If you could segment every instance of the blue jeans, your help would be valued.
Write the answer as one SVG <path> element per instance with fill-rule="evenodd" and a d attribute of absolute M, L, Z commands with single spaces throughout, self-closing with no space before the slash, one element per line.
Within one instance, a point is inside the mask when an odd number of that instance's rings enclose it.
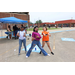
<path fill-rule="evenodd" d="M 34 41 L 36 40 L 32 41 L 32 43 L 31 47 L 28 51 L 26 55 L 27 56 L 29 57 L 31 52 L 33 48 L 37 45 L 45 56 L 47 56 L 48 55 L 46 51 L 42 48 L 40 41 Z"/>
<path fill-rule="evenodd" d="M 17 36 L 16 36 L 18 31 L 17 29 L 15 32 L 14 30 L 15 35 L 15 39 Z"/>
<path fill-rule="evenodd" d="M 21 40 L 20 38 L 19 41 L 19 53 L 20 53 L 22 45 L 23 42 L 23 44 L 26 52 L 26 39 Z"/>

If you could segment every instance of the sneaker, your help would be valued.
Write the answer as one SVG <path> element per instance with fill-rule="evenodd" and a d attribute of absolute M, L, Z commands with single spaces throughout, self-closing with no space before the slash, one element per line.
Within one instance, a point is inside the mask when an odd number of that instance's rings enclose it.
<path fill-rule="evenodd" d="M 50 56 L 50 54 L 47 55 Z"/>
<path fill-rule="evenodd" d="M 38 54 L 41 54 L 41 50 L 40 53 Z"/>
<path fill-rule="evenodd" d="M 25 57 L 28 58 L 28 56 Z"/>
<path fill-rule="evenodd" d="M 55 55 L 53 54 L 55 53 L 51 52 L 52 55 Z"/>

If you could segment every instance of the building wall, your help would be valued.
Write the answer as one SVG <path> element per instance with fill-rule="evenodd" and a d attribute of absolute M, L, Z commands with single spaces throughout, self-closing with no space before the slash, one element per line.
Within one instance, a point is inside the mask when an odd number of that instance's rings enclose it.
<path fill-rule="evenodd" d="M 20 14 L 10 13 L 0 12 L 0 18 L 11 17 L 15 17 L 23 20 L 27 20 L 29 23 L 30 19 L 30 16 L 25 14 Z M 3 24 L 3 29 L 7 29 L 7 24 Z M 21 24 L 19 24 L 18 27 L 21 27 Z M 26 25 L 25 23 L 24 26 Z"/>

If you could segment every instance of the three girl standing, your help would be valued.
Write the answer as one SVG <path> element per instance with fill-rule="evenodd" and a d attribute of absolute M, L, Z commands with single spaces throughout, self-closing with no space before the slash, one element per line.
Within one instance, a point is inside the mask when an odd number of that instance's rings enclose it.
<path fill-rule="evenodd" d="M 38 32 L 38 27 L 36 27 L 38 26 L 34 27 L 32 35 L 32 42 L 31 46 L 26 55 L 26 58 L 30 56 L 31 53 L 33 48 L 37 45 L 40 49 L 41 50 L 40 54 L 42 52 L 45 56 L 49 56 L 51 55 L 47 53 L 42 47 L 43 47 L 44 47 L 45 43 L 46 42 L 47 42 L 49 48 L 50 48 L 51 52 L 51 54 L 54 54 L 52 51 L 49 45 L 49 41 L 48 43 L 49 40 L 48 41 L 43 41 L 43 46 L 41 46 L 40 40 L 41 38 L 41 36 Z M 20 53 L 21 48 L 22 44 L 22 41 L 24 43 L 25 42 L 24 46 L 25 48 L 25 53 L 26 51 L 26 40 L 21 40 L 20 37 L 26 37 L 25 36 L 25 31 L 22 36 L 20 36 L 22 35 L 18 33 L 17 36 L 19 36 L 19 55 Z M 51 34 L 46 34 L 42 32 L 43 36 L 46 36 Z M 45 29 L 46 28 L 42 29 L 45 30 Z M 45 38 L 42 39 L 45 40 Z M 48 37 L 46 38 L 49 39 Z M 23 29 L 22 30 L 23 32 Z M 20 44 L 20 42 L 21 42 L 21 43 Z"/>

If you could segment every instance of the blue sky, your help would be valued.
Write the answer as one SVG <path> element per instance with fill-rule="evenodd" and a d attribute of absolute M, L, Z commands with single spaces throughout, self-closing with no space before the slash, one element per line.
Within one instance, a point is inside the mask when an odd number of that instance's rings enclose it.
<path fill-rule="evenodd" d="M 35 23 L 35 21 L 40 19 L 44 22 L 53 22 L 63 20 L 67 20 L 73 18 L 71 19 L 75 19 L 75 12 L 29 12 L 30 16 L 30 21 L 34 23 Z"/>

